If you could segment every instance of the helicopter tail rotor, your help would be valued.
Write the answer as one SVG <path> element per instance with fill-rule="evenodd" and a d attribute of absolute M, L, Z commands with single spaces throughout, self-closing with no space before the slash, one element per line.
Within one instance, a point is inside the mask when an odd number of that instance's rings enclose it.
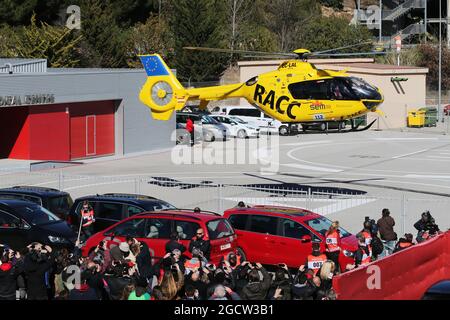
<path fill-rule="evenodd" d="M 160 56 L 157 53 L 152 55 L 144 55 L 140 56 L 141 61 L 148 76 L 147 80 L 141 90 L 139 96 L 141 102 L 151 109 L 152 117 L 157 120 L 168 120 L 171 116 L 174 110 L 179 110 L 183 108 L 189 97 L 186 90 L 176 78 Z"/>

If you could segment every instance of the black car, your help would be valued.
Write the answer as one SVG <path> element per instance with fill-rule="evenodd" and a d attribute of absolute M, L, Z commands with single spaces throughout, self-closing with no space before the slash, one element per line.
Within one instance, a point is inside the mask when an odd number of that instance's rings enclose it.
<path fill-rule="evenodd" d="M 427 291 L 422 298 L 422 300 L 450 300 L 450 280 L 445 280 L 435 284 L 427 290 Z"/>
<path fill-rule="evenodd" d="M 0 199 L 17 199 L 30 201 L 43 207 L 50 211 L 62 219 L 66 219 L 72 205 L 73 205 L 73 201 L 69 193 L 51 188 L 27 186 L 15 186 L 15 187 L 0 189 Z"/>
<path fill-rule="evenodd" d="M 98 232 L 103 230 L 121 220 L 142 212 L 151 211 L 157 211 L 167 209 L 175 209 L 174 206 L 162 200 L 152 197 L 144 195 L 130 194 L 111 193 L 107 194 L 87 196 L 76 199 L 69 213 L 69 219 L 72 225 L 75 227 L 79 226 L 80 212 L 84 201 L 88 201 L 94 212 L 95 221 L 93 224 L 94 232 Z"/>
<path fill-rule="evenodd" d="M 73 247 L 77 236 L 72 230 L 66 221 L 62 220 L 48 210 L 39 205 L 29 201 L 12 199 L 0 199 L 0 243 L 5 244 L 15 250 L 20 250 L 24 248 L 32 242 L 37 242 L 55 247 Z"/>

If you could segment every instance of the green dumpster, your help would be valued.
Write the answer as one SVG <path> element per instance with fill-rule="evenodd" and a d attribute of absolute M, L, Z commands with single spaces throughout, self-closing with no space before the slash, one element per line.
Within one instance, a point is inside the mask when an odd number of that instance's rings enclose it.
<path fill-rule="evenodd" d="M 424 111 L 425 113 L 425 119 L 424 126 L 427 127 L 434 127 L 437 125 L 438 119 L 438 115 L 437 108 L 433 107 L 423 107 L 425 108 L 420 108 L 419 111 Z"/>

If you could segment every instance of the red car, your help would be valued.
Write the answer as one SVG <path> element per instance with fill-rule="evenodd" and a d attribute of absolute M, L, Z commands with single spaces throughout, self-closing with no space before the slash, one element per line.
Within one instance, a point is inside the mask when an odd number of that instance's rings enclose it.
<path fill-rule="evenodd" d="M 288 207 L 270 206 L 254 206 L 250 208 L 233 208 L 225 211 L 224 215 L 230 222 L 236 232 L 237 238 L 237 252 L 250 261 L 270 265 L 285 263 L 292 268 L 297 268 L 305 262 L 312 249 L 311 239 L 317 241 L 321 241 L 322 251 L 325 252 L 325 241 L 324 237 L 332 222 L 328 219 L 320 215 L 304 209 Z M 341 243 L 341 254 L 339 260 L 342 271 L 346 265 L 353 262 L 350 252 L 356 251 L 358 244 L 356 237 L 340 227 Z"/>
<path fill-rule="evenodd" d="M 195 213 L 193 211 L 181 209 L 175 209 L 156 212 L 146 212 L 138 214 L 123 220 L 96 234 L 89 238 L 82 250 L 85 257 L 103 240 L 111 240 L 117 244 L 125 240 L 126 236 L 130 236 L 135 238 L 141 242 L 145 242 L 152 251 L 153 249 L 155 258 L 162 258 L 165 254 L 165 245 L 169 241 L 170 235 L 173 231 L 178 232 L 182 243 L 187 249 L 191 239 L 195 236 L 197 229 L 202 228 L 205 233 L 205 237 L 210 240 L 211 248 L 210 257 L 211 263 L 219 263 L 223 256 L 236 251 L 236 235 L 228 220 L 216 213 L 207 212 Z M 191 256 L 187 250 L 184 255 Z"/>

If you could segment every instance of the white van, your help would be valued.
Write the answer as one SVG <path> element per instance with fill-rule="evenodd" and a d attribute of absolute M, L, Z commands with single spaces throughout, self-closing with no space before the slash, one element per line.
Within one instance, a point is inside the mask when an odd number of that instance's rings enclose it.
<path fill-rule="evenodd" d="M 221 106 L 213 109 L 213 114 L 224 115 L 230 115 L 228 116 L 238 117 L 243 120 L 254 126 L 259 127 L 261 133 L 278 133 L 281 135 L 285 135 L 289 134 L 289 125 L 281 122 L 270 117 L 265 114 L 260 110 L 254 107 L 250 106 Z"/>

